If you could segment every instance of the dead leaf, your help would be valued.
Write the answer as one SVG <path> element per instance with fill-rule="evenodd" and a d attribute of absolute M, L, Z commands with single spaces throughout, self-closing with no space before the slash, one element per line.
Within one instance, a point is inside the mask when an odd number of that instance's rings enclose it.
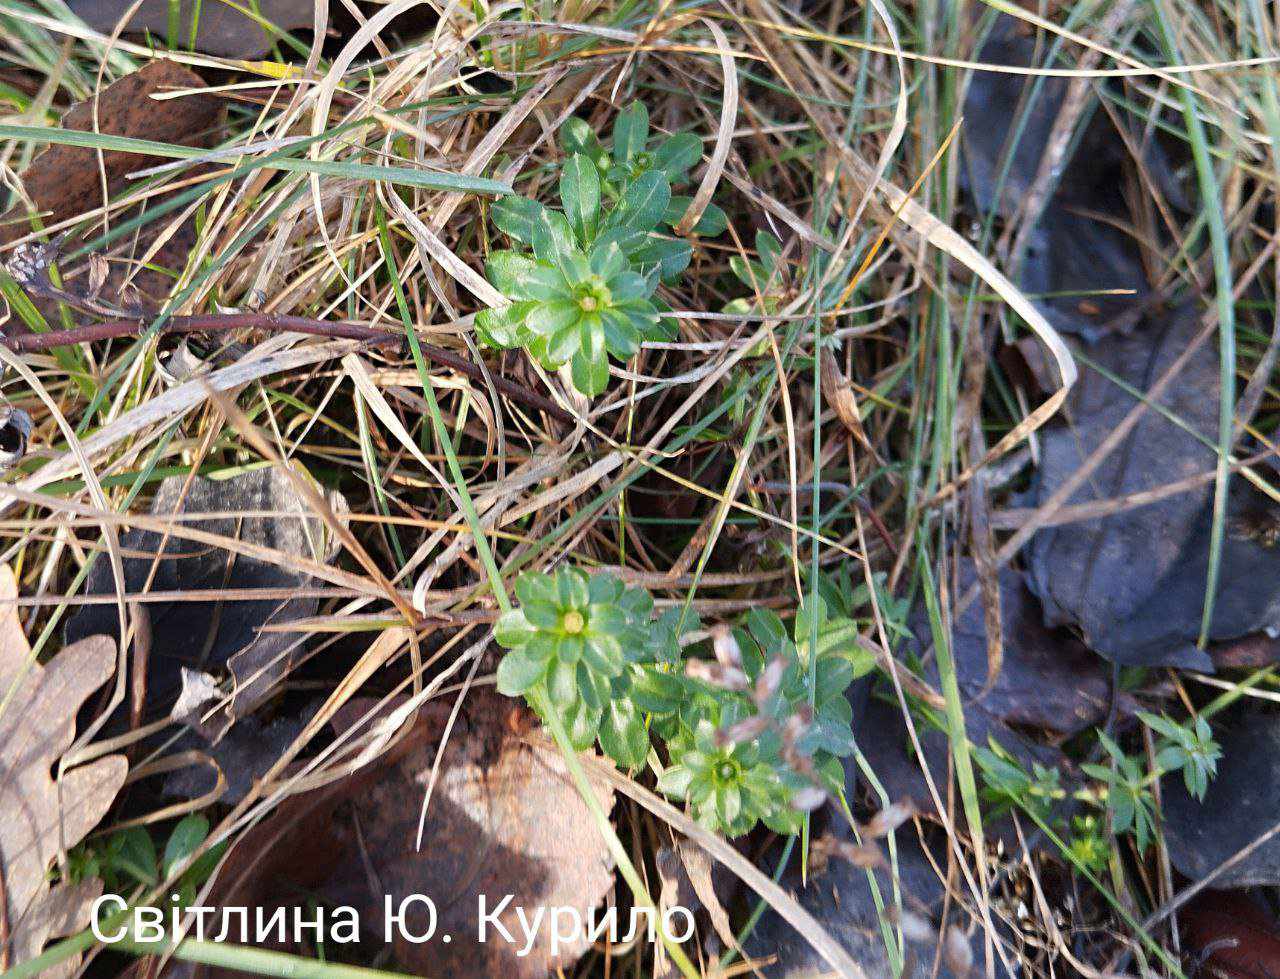
<path fill-rule="evenodd" d="M 279 37 L 276 31 L 267 29 L 247 13 L 250 9 L 270 25 L 286 32 L 313 27 L 314 0 L 260 0 L 251 7 L 221 2 L 202 3 L 197 0 L 181 0 L 179 6 L 178 37 L 169 39 L 169 0 L 143 0 L 124 30 L 124 34 L 140 34 L 145 32 L 185 50 L 190 42 L 193 17 L 198 16 L 193 49 L 204 53 L 234 58 L 255 58 L 267 52 Z M 104 33 L 111 33 L 133 5 L 132 0 L 69 0 L 69 7 L 93 28 Z"/>
<path fill-rule="evenodd" d="M 793 858 L 791 870 L 784 876 L 784 886 L 794 889 L 799 900 L 864 969 L 869 977 L 893 976 L 881 933 L 880 917 L 873 900 L 866 871 L 842 860 L 831 860 L 823 873 L 812 873 L 803 887 Z M 807 941 L 772 911 L 766 911 L 744 948 L 756 960 L 774 955 L 777 960 L 761 969 L 766 979 L 800 979 L 829 974 L 829 969 Z M 943 887 L 913 830 L 903 830 L 897 835 L 897 880 L 887 866 L 875 871 L 881 893 L 890 902 L 896 886 L 901 888 L 908 910 L 915 915 L 933 915 L 941 910 Z M 925 944 L 915 948 L 904 974 L 909 979 L 957 979 L 944 963 L 934 972 L 935 948 Z M 935 947 L 938 939 L 935 931 L 929 937 Z M 947 863 L 942 853 L 942 867 Z"/>
<path fill-rule="evenodd" d="M 1280 974 L 1280 923 L 1243 891 L 1217 891 L 1209 890 L 1194 898 L 1178 916 L 1184 948 L 1198 967 L 1189 971 L 1189 975 L 1213 976 L 1219 979 L 1267 979 Z"/>
<path fill-rule="evenodd" d="M 158 101 L 150 96 L 164 91 L 204 87 L 203 81 L 193 71 L 169 61 L 157 60 L 109 85 L 94 98 L 77 104 L 61 119 L 61 129 L 96 132 L 191 146 L 208 145 L 222 103 L 211 95 Z M 142 154 L 99 150 L 63 145 L 51 145 L 33 159 L 21 176 L 22 185 L 48 225 L 66 220 L 104 205 L 101 172 L 105 172 L 108 194 L 115 194 L 129 173 L 167 160 Z M 0 246 L 24 236 L 31 229 L 17 219 L 23 212 L 16 208 L 0 219 Z"/>
<path fill-rule="evenodd" d="M 434 900 L 439 920 L 435 939 L 422 945 L 396 939 L 397 963 L 413 972 L 433 976 L 493 975 L 511 979 L 540 979 L 558 967 L 567 968 L 590 946 L 584 937 L 562 944 L 553 957 L 545 926 L 528 956 L 516 957 L 518 947 L 498 939 L 478 944 L 478 897 L 483 894 L 491 909 L 508 894 L 515 895 L 499 919 L 514 936 L 520 927 L 514 909 L 571 906 L 584 916 L 600 904 L 613 886 L 613 860 L 555 747 L 531 727 L 528 710 L 484 687 L 469 692 L 446 747 L 427 814 L 422 850 L 414 851 L 421 805 L 451 705 L 437 701 L 427 706 L 405 738 L 374 763 L 329 787 L 291 800 L 238 843 L 219 878 L 217 901 L 230 905 L 274 906 L 293 903 L 301 886 L 335 904 L 357 907 L 365 933 L 381 944 L 385 894 L 396 908 L 409 895 L 424 894 Z M 335 715 L 334 727 L 341 731 L 375 707 L 377 701 L 355 699 Z M 420 933 L 426 930 L 426 909 L 420 904 L 408 908 L 407 929 Z M 598 783 L 597 795 L 606 812 L 612 807 L 612 792 Z M 226 882 L 238 880 L 234 890 L 223 889 Z"/>
<path fill-rule="evenodd" d="M 1215 733 L 1223 749 L 1216 776 L 1210 780 L 1204 801 L 1197 801 L 1187 793 L 1180 774 L 1167 777 L 1163 784 L 1163 814 L 1166 844 L 1171 862 L 1184 875 L 1197 881 L 1269 832 L 1280 822 L 1280 716 L 1269 713 L 1256 713 L 1242 717 L 1229 730 Z M 1212 881 L 1215 887 L 1227 888 L 1280 884 L 1280 834 L 1275 834 Z"/>
<path fill-rule="evenodd" d="M 1201 482 L 1184 492 L 1100 518 L 1044 528 L 1033 537 L 1026 554 L 1030 585 L 1044 603 L 1047 622 L 1079 629 L 1088 646 L 1121 664 L 1211 668 L 1211 659 L 1194 645 L 1200 630 L 1209 559 L 1213 484 Z M 1214 344 L 1202 344 L 1158 403 L 1182 424 L 1155 410 L 1147 410 L 1127 438 L 1068 500 L 1069 505 L 1095 502 L 1159 488 L 1214 469 L 1219 385 L 1218 358 Z M 1222 550 L 1218 588 L 1210 639 L 1223 642 L 1280 624 L 1280 551 L 1268 538 L 1243 531 L 1248 517 L 1274 515 L 1277 507 L 1239 476 L 1233 477 L 1228 504 L 1228 531 Z M 1042 430 L 1041 463 L 1030 505 L 1042 503 L 1069 479 L 1137 403 L 1136 397 L 1084 363 L 1080 380 L 1067 404 L 1067 423 Z M 1143 391 L 1187 348 L 1200 326 L 1196 309 L 1185 306 L 1162 322 L 1149 321 L 1131 335 L 1105 337 L 1087 352 L 1095 363 Z"/>
<path fill-rule="evenodd" d="M 175 600 L 149 604 L 151 636 L 147 701 L 153 713 L 167 713 L 179 695 L 182 667 L 203 672 L 228 670 L 234 682 L 231 715 L 241 717 L 263 701 L 287 673 L 306 634 L 262 629 L 314 615 L 319 600 L 290 594 L 313 583 L 308 574 L 201 543 L 148 531 L 131 531 L 122 536 L 122 547 L 132 555 L 123 561 L 128 592 L 141 593 L 147 586 L 156 554 L 160 559 L 148 591 L 259 589 L 271 592 L 266 598 L 249 600 Z M 196 476 L 183 499 L 184 475 L 163 480 L 150 507 L 151 515 L 168 519 L 180 514 L 227 514 L 197 523 L 174 523 L 312 560 L 325 559 L 322 525 L 282 471 L 270 466 L 221 480 Z M 68 641 L 96 633 L 118 633 L 115 611 L 106 605 L 85 605 L 70 618 L 65 629 Z M 106 561 L 99 561 L 91 572 L 85 589 L 90 595 L 114 594 L 114 587 Z"/>
<path fill-rule="evenodd" d="M 1022 573 L 1005 567 L 998 574 L 1004 654 L 1001 670 L 990 690 L 986 690 L 988 670 L 987 632 L 981 603 L 974 602 L 953 623 L 951 646 L 961 692 L 966 699 L 967 724 L 981 713 L 990 719 L 1070 735 L 1100 720 L 1110 707 L 1109 668 L 1072 635 L 1046 628 L 1037 599 L 1029 592 Z M 966 559 L 960 566 L 955 595 L 963 594 L 978 578 L 972 561 Z M 930 625 L 922 608 L 912 616 L 909 626 L 916 637 L 929 645 Z M 940 687 L 935 658 L 925 671 L 925 681 L 936 688 Z M 971 732 L 971 738 L 981 745 L 986 742 Z"/>
<path fill-rule="evenodd" d="M 1035 304 L 1057 330 L 1096 338 L 1120 325 L 1128 329 L 1151 294 L 1140 249 L 1133 236 L 1117 227 L 1116 217 L 1129 214 L 1123 194 L 1126 171 L 1134 167 L 1129 153 L 1107 113 L 1085 109 L 1086 124 L 1071 157 L 1062 164 L 1059 180 L 1028 240 L 1019 285 L 1030 294 L 1042 296 Z M 964 109 L 962 183 L 980 213 L 995 212 L 1005 219 L 1016 219 L 1031 190 L 1069 86 L 1069 79 L 1025 76 L 984 70 L 971 76 Z M 1016 18 L 999 16 L 977 57 L 986 63 L 1027 67 L 1044 55 L 1044 47 L 1020 31 Z M 1154 177 L 1166 198 L 1184 204 L 1172 166 L 1158 142 L 1142 140 L 1140 135 L 1133 141 L 1143 147 L 1145 171 Z M 1013 147 L 1009 143 L 1021 125 L 1021 133 Z"/>
<path fill-rule="evenodd" d="M 55 765 L 74 739 L 76 713 L 90 695 L 114 675 L 116 663 L 116 645 L 106 636 L 93 636 L 66 647 L 43 666 L 34 661 L 17 614 L 17 586 L 10 568 L 0 565 L 0 725 L 0 851 L 10 943 L 0 951 L 9 966 L 38 955 L 47 939 L 84 924 L 84 886 L 64 884 L 51 888 L 46 874 L 58 853 L 78 843 L 106 814 L 124 781 L 129 766 L 123 755 L 108 756 L 65 772 L 59 781 L 54 780 Z M 68 918 L 78 922 L 68 930 Z"/>

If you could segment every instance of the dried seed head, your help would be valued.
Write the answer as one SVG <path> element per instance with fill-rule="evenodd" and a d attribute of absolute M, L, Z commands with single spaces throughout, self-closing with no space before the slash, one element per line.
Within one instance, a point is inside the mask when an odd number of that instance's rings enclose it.
<path fill-rule="evenodd" d="M 726 624 L 720 623 L 710 629 L 714 654 L 718 663 L 728 667 L 741 669 L 742 663 L 741 650 L 731 630 Z"/>
<path fill-rule="evenodd" d="M 825 790 L 815 785 L 803 787 L 791 796 L 791 803 L 794 808 L 801 811 L 810 811 L 815 810 L 825 803 L 828 795 Z"/>
<path fill-rule="evenodd" d="M 936 930 L 933 924 L 925 918 L 904 908 L 899 907 L 891 910 L 890 917 L 901 929 L 904 938 L 908 943 L 921 944 L 932 942 L 936 936 Z"/>
<path fill-rule="evenodd" d="M 896 803 L 892 803 L 881 810 L 863 827 L 863 832 L 872 838 L 881 838 L 896 829 L 915 815 L 915 807 L 909 798 Z"/>
<path fill-rule="evenodd" d="M 716 663 L 694 659 L 686 662 L 686 675 L 693 679 L 698 679 L 723 689 L 735 691 L 744 691 L 749 688 L 748 679 L 742 670 Z"/>
<path fill-rule="evenodd" d="M 89 255 L 88 299 L 97 299 L 107 279 L 109 268 L 108 262 L 104 256 L 96 252 Z"/>
<path fill-rule="evenodd" d="M 771 659 L 759 676 L 756 683 L 754 698 L 758 706 L 762 704 L 774 695 L 778 689 L 787 664 L 783 657 L 778 656 Z"/>
<path fill-rule="evenodd" d="M 723 746 L 751 741 L 759 737 L 770 725 L 769 718 L 757 714 L 746 718 L 725 729 L 717 731 L 716 738 L 717 743 Z"/>

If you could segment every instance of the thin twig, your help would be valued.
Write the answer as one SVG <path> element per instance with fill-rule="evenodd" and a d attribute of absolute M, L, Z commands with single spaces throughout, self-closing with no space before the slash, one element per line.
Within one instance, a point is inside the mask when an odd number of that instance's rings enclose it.
<path fill-rule="evenodd" d="M 164 322 L 158 332 L 164 335 L 229 331 L 243 329 L 300 333 L 336 339 L 358 340 L 374 345 L 402 344 L 406 339 L 403 333 L 343 321 L 334 322 L 270 313 L 230 313 L 174 316 Z M 40 352 L 59 347 L 136 335 L 144 329 L 147 321 L 141 318 L 122 317 L 65 330 L 0 337 L 0 342 L 16 353 Z M 493 375 L 495 388 L 511 398 L 566 424 L 573 424 L 572 415 L 549 399 L 499 375 Z M 427 360 L 460 373 L 477 382 L 484 383 L 484 374 L 479 366 L 451 351 L 429 344 L 421 344 L 422 354 Z"/>

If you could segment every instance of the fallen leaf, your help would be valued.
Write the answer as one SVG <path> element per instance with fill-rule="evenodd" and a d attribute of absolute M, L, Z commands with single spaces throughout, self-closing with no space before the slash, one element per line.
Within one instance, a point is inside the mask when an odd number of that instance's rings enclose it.
<path fill-rule="evenodd" d="M 57 782 L 53 776 L 58 760 L 74 740 L 76 713 L 88 697 L 115 674 L 116 646 L 107 636 L 97 635 L 67 646 L 43 666 L 34 660 L 17 614 L 17 586 L 10 568 L 0 565 L 0 814 L 0 868 L 3 872 L 5 911 L 10 940 L 0 951 L 5 966 L 18 964 L 38 955 L 47 939 L 84 925 L 91 884 L 50 886 L 47 872 L 59 852 L 80 842 L 108 811 L 124 781 L 129 764 L 122 755 L 111 755 L 65 771 Z"/>
<path fill-rule="evenodd" d="M 1195 800 L 1187 793 L 1180 774 L 1168 776 L 1163 783 L 1163 815 L 1166 844 L 1171 862 L 1182 874 L 1196 881 L 1271 831 L 1280 821 L 1280 715 L 1254 712 L 1239 719 L 1231 728 L 1215 733 L 1223 749 L 1216 776 L 1210 780 L 1203 802 Z M 1228 888 L 1280 884 L 1280 834 L 1275 834 L 1212 881 L 1215 887 Z"/>
<path fill-rule="evenodd" d="M 984 714 L 992 720 L 1044 729 L 1062 735 L 1071 735 L 1103 718 L 1110 706 L 1109 668 L 1072 635 L 1046 628 L 1038 600 L 1028 591 L 1023 574 L 1006 566 L 998 574 L 1004 653 L 1002 669 L 988 691 L 987 635 L 981 603 L 975 601 L 952 623 L 951 648 L 968 721 Z M 955 594 L 965 593 L 978 578 L 972 560 L 965 559 L 960 566 Z M 922 608 L 913 615 L 908 626 L 920 640 L 928 640 L 931 634 L 927 616 Z M 936 658 L 931 658 L 924 679 L 937 690 L 939 686 Z"/>
<path fill-rule="evenodd" d="M 1280 924 L 1242 891 L 1211 891 L 1196 896 L 1178 916 L 1182 941 L 1193 966 L 1187 974 L 1219 977 L 1223 979 L 1271 979 L 1280 974 Z"/>
<path fill-rule="evenodd" d="M 540 929 L 529 955 L 516 956 L 521 945 L 494 939 L 478 944 L 478 898 L 483 895 L 491 909 L 510 893 L 512 900 L 498 919 L 513 935 L 520 933 L 515 908 L 572 907 L 584 917 L 604 900 L 614 884 L 614 861 L 554 746 L 532 727 L 528 710 L 484 687 L 469 692 L 445 748 L 427 815 L 421 850 L 415 850 L 420 810 L 451 706 L 447 703 L 429 703 L 405 738 L 367 767 L 324 789 L 292 799 L 237 844 L 219 879 L 218 903 L 270 907 L 294 902 L 301 886 L 335 904 L 357 907 L 365 932 L 381 943 L 385 895 L 396 908 L 408 895 L 423 894 L 435 901 L 439 928 L 433 941 L 418 945 L 398 937 L 394 945 L 398 964 L 418 974 L 435 976 L 490 975 L 513 979 L 541 979 L 557 968 L 569 968 L 589 946 L 584 936 L 562 943 L 553 955 L 546 926 Z M 377 701 L 356 699 L 343 706 L 332 723 L 339 732 L 376 707 Z M 406 929 L 425 932 L 427 911 L 419 904 L 407 907 Z M 597 797 L 606 812 L 612 807 L 612 791 L 597 783 Z M 222 881 L 239 880 L 235 890 L 222 890 Z"/>
<path fill-rule="evenodd" d="M 306 634 L 262 630 L 315 614 L 319 600 L 290 594 L 313 583 L 306 573 L 201 543 L 148 531 L 131 531 L 122 537 L 122 548 L 131 555 L 123 561 L 129 593 L 196 590 L 270 590 L 272 594 L 263 599 L 218 601 L 177 599 L 147 604 L 151 629 L 147 702 L 153 713 L 167 713 L 179 694 L 182 668 L 207 672 L 228 670 L 234 682 L 230 715 L 241 718 L 263 701 L 287 673 Z M 193 478 L 184 498 L 185 475 L 162 480 L 150 509 L 152 515 L 210 533 L 266 547 L 282 555 L 324 560 L 323 526 L 282 470 L 270 466 L 225 479 Z M 69 620 L 65 629 L 68 642 L 95 633 L 118 633 L 115 609 L 104 605 L 84 605 Z M 107 562 L 98 561 L 90 573 L 85 591 L 91 595 L 115 594 Z M 186 523 L 175 518 L 182 514 L 225 514 L 212 519 Z"/>
<path fill-rule="evenodd" d="M 1090 110 L 1087 101 L 1082 117 L 1087 121 L 1071 155 L 1064 158 L 1059 178 L 1027 243 L 1019 285 L 1037 299 L 1036 305 L 1058 331 L 1097 338 L 1120 324 L 1127 326 L 1151 295 L 1138 243 L 1113 220 L 1129 211 L 1123 196 L 1126 169 L 1132 169 L 1131 157 L 1107 113 Z M 1029 76 L 986 70 L 971 76 L 964 108 L 962 184 L 981 214 L 992 212 L 1012 220 L 1029 197 L 1071 80 Z M 1030 68 L 1046 47 L 1024 33 L 1015 17 L 999 16 L 977 57 L 986 63 Z M 1134 140 L 1144 151 L 1144 168 L 1168 199 L 1182 203 L 1174 170 L 1158 142 Z M 1104 294 L 1117 289 L 1124 295 Z"/>
<path fill-rule="evenodd" d="M 881 932 L 881 919 L 875 905 L 866 871 L 840 859 L 832 859 L 822 872 L 811 873 L 807 883 L 802 884 L 794 858 L 791 869 L 784 875 L 783 886 L 793 890 L 801 903 L 872 978 L 893 976 Z M 874 871 L 882 895 L 891 907 L 896 886 L 902 891 L 906 907 L 914 916 L 926 918 L 934 932 L 931 944 L 913 946 L 904 979 L 958 979 L 942 962 L 935 973 L 936 925 L 931 918 L 942 910 L 943 887 L 913 830 L 903 829 L 897 833 L 897 876 L 888 867 Z M 775 958 L 771 964 L 760 967 L 766 979 L 808 979 L 829 974 L 829 968 L 809 942 L 771 910 L 766 910 L 744 947 L 752 959 Z"/>
<path fill-rule="evenodd" d="M 170 3 L 166 0 L 143 0 L 124 28 L 124 34 L 141 34 L 146 32 L 176 47 L 231 58 L 255 58 L 267 52 L 279 37 L 277 31 L 263 26 L 263 22 L 285 32 L 313 27 L 314 0 L 260 0 L 251 7 L 221 2 L 203 3 L 198 0 L 182 0 L 178 5 L 178 32 L 176 38 L 169 38 Z M 69 7 L 93 28 L 104 33 L 111 33 L 134 5 L 132 0 L 69 0 Z M 193 18 L 198 16 L 194 44 L 190 44 Z M 250 10 L 261 18 L 250 17 Z"/>
<path fill-rule="evenodd" d="M 189 70 L 169 61 L 156 61 L 102 89 L 96 98 L 77 104 L 62 118 L 61 129 L 91 131 L 190 146 L 210 146 L 220 117 L 220 100 L 206 94 L 159 102 L 150 96 L 164 91 L 204 87 L 201 79 Z M 58 269 L 65 292 L 92 310 L 159 309 L 175 284 L 175 274 L 183 269 L 196 239 L 194 218 L 161 217 L 147 222 L 111 246 L 106 254 L 94 253 L 82 261 L 61 260 Z M 89 214 L 141 185 L 127 176 L 136 170 L 168 160 L 148 155 L 53 144 L 38 155 L 20 176 L 45 228 Z M 48 325 L 60 322 L 62 296 L 52 289 L 46 268 L 80 239 L 63 240 L 60 236 L 47 245 L 25 243 L 13 252 L 8 263 Z M 34 226 L 24 205 L 17 205 L 0 218 L 0 247 L 27 235 Z M 143 213 L 142 206 L 113 209 L 110 220 L 116 225 Z M 154 212 L 181 191 L 152 193 L 145 206 Z M 80 232 L 92 238 L 104 230 L 100 221 L 85 221 Z M 27 325 L 14 316 L 6 329 L 22 330 Z M 35 278 L 24 278 L 19 269 L 25 266 Z"/>
<path fill-rule="evenodd" d="M 1210 550 L 1213 484 L 1203 481 L 1184 492 L 1099 518 L 1044 528 L 1033 537 L 1026 554 L 1029 582 L 1044 604 L 1047 623 L 1078 628 L 1087 646 L 1122 664 L 1212 668 L 1209 656 L 1195 645 L 1200 630 Z M 1159 410 L 1147 410 L 1130 433 L 1068 500 L 1068 505 L 1101 502 L 1158 488 L 1214 470 L 1220 372 L 1215 345 L 1207 342 L 1195 351 L 1177 380 L 1157 402 Z M 1272 515 L 1276 507 L 1238 475 L 1232 480 L 1210 640 L 1231 640 L 1280 624 L 1280 550 L 1264 537 L 1247 535 L 1242 529 L 1247 517 Z M 1041 429 L 1041 464 L 1029 504 L 1038 507 L 1069 479 L 1137 403 L 1137 397 L 1083 362 L 1081 377 L 1067 402 L 1065 422 Z M 1197 310 L 1185 306 L 1163 320 L 1147 322 L 1133 334 L 1108 336 L 1087 350 L 1090 358 L 1105 370 L 1143 391 L 1183 353 L 1200 329 Z"/>
<path fill-rule="evenodd" d="M 107 86 L 95 97 L 73 106 L 61 120 L 60 129 L 116 135 L 191 146 L 208 145 L 222 105 L 214 96 L 199 95 L 158 101 L 150 96 L 165 91 L 205 87 L 197 74 L 173 62 L 157 60 Z M 21 176 L 21 183 L 48 226 L 102 207 L 124 184 L 129 173 L 166 161 L 149 155 L 54 144 L 36 156 Z M 0 218 L 0 246 L 25 236 L 31 228 L 18 218 L 26 213 L 19 205 Z M 102 174 L 106 179 L 108 198 L 103 197 Z"/>

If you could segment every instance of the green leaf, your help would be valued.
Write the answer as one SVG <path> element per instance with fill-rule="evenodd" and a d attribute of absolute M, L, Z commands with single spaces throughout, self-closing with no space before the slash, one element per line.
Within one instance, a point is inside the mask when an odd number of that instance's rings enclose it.
<path fill-rule="evenodd" d="M 527 197 L 509 196 L 498 201 L 491 207 L 491 216 L 494 223 L 499 229 L 515 240 L 527 246 L 533 245 L 533 227 L 544 209 L 543 205 Z"/>
<path fill-rule="evenodd" d="M 525 323 L 526 316 L 537 304 L 532 301 L 520 301 L 498 308 L 486 308 L 476 314 L 475 323 L 478 336 L 488 346 L 500 349 L 509 349 L 526 346 L 530 338 Z"/>
<path fill-rule="evenodd" d="M 485 268 L 487 279 L 504 295 L 513 299 L 528 299 L 527 291 L 529 279 L 537 267 L 537 263 L 529 256 L 510 250 L 494 250 L 488 257 Z"/>
<path fill-rule="evenodd" d="M 729 223 L 727 215 L 722 208 L 713 203 L 709 203 L 696 225 L 692 229 L 693 233 L 703 237 L 717 237 L 726 231 Z"/>
<path fill-rule="evenodd" d="M 559 135 L 562 149 L 566 156 L 581 154 L 589 158 L 593 163 L 598 165 L 605 153 L 598 137 L 587 121 L 579 117 L 571 117 L 562 124 Z"/>
<path fill-rule="evenodd" d="M 141 883 L 155 885 L 158 881 L 158 857 L 154 842 L 144 827 L 134 827 L 117 833 L 119 851 L 114 860 L 117 866 Z"/>
<path fill-rule="evenodd" d="M 608 219 L 608 228 L 618 227 L 640 232 L 651 231 L 661 222 L 670 200 L 670 186 L 666 175 L 660 171 L 647 171 L 629 185 Z"/>
<path fill-rule="evenodd" d="M 571 375 L 575 387 L 585 395 L 594 396 L 604 391 L 608 382 L 608 355 L 605 347 L 603 325 L 599 317 L 584 318 L 580 330 L 581 345 L 572 358 Z"/>
<path fill-rule="evenodd" d="M 673 184 L 684 178 L 687 171 L 698 163 L 702 156 L 702 140 L 694 134 L 686 132 L 673 135 L 657 147 L 653 154 L 653 165 L 667 173 L 669 179 Z"/>
<path fill-rule="evenodd" d="M 166 878 L 170 876 L 175 866 L 189 857 L 207 838 L 210 826 L 207 818 L 198 813 L 192 813 L 183 818 L 174 828 L 165 846 L 162 862 L 162 872 Z"/>
<path fill-rule="evenodd" d="M 643 150 L 648 138 L 649 128 L 649 120 L 647 108 L 641 101 L 634 101 L 616 117 L 613 132 L 613 157 L 620 162 L 628 162 Z"/>
<path fill-rule="evenodd" d="M 777 238 L 765 232 L 758 232 L 755 241 L 756 249 L 760 257 L 760 261 L 770 276 L 779 271 L 779 265 L 781 254 L 781 246 Z"/>
<path fill-rule="evenodd" d="M 564 210 L 571 226 L 580 242 L 588 242 L 594 234 L 600 211 L 600 182 L 598 170 L 593 162 L 584 155 L 575 153 L 564 166 L 561 173 L 559 188 Z"/>
<path fill-rule="evenodd" d="M 609 703 L 604 712 L 599 734 L 600 744 L 604 752 L 625 768 L 637 768 L 643 765 L 649 749 L 649 739 L 641 715 L 631 702 L 614 700 Z"/>
<path fill-rule="evenodd" d="M 540 261 L 556 266 L 563 274 L 568 272 L 567 266 L 570 256 L 575 250 L 574 232 L 566 216 L 559 212 L 545 208 L 534 223 L 532 247 L 536 258 Z"/>
<path fill-rule="evenodd" d="M 526 693 L 546 676 L 548 663 L 529 654 L 526 649 L 522 648 L 507 653 L 500 662 L 497 672 L 497 688 L 500 693 L 509 696 L 516 696 Z"/>
<path fill-rule="evenodd" d="M 536 632 L 521 609 L 513 609 L 503 614 L 495 625 L 494 632 L 494 637 L 499 644 L 507 648 L 513 648 L 526 644 Z"/>
<path fill-rule="evenodd" d="M 632 261 L 642 267 L 657 266 L 660 278 L 664 281 L 669 282 L 677 278 L 688 266 L 692 257 L 692 247 L 688 241 L 681 239 L 667 239 L 650 236 L 631 251 Z"/>

